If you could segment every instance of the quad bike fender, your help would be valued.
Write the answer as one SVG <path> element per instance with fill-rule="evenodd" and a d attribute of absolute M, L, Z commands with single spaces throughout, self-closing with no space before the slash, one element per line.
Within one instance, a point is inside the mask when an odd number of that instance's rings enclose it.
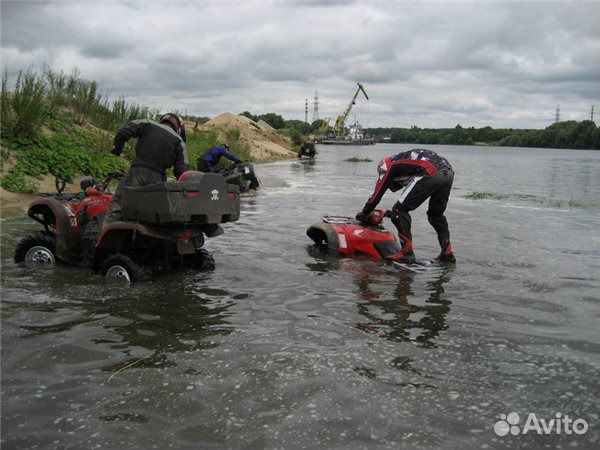
<path fill-rule="evenodd" d="M 148 237 L 161 241 L 164 241 L 165 245 L 172 243 L 176 243 L 179 254 L 191 254 L 196 252 L 204 243 L 203 231 L 199 229 L 192 229 L 162 228 L 147 226 L 143 224 L 135 222 L 129 222 L 118 221 L 109 224 L 102 229 L 96 241 L 96 249 L 93 263 L 93 267 L 97 269 L 102 262 L 103 256 L 110 254 L 121 252 L 124 247 L 135 240 L 136 235 Z"/>
<path fill-rule="evenodd" d="M 76 214 L 65 204 L 53 198 L 42 198 L 34 200 L 30 205 L 28 212 L 29 217 L 47 227 L 51 226 L 55 227 L 58 233 L 62 233 L 77 232 L 79 228 L 79 224 Z"/>
<path fill-rule="evenodd" d="M 337 253 L 343 253 L 339 246 L 337 233 L 334 227 L 330 224 L 322 222 L 319 222 L 312 225 L 307 229 L 306 233 L 319 247 L 326 248 L 330 251 Z"/>
<path fill-rule="evenodd" d="M 123 222 L 120 221 L 111 223 L 102 229 L 96 241 L 96 248 L 111 250 L 118 250 L 122 248 L 125 241 L 130 240 L 136 232 L 141 235 L 148 236 L 153 238 L 166 240 L 170 237 L 156 229 L 155 229 L 136 222 Z"/>
<path fill-rule="evenodd" d="M 70 209 L 68 205 L 53 198 L 41 198 L 33 201 L 30 205 L 28 211 L 28 216 L 43 225 L 46 230 L 55 236 L 56 250 L 60 258 L 66 258 L 70 251 L 76 247 L 80 240 L 80 225 L 77 215 Z"/>
<path fill-rule="evenodd" d="M 325 248 L 334 253 L 345 255 L 356 254 L 363 254 L 371 256 L 376 259 L 382 259 L 386 256 L 395 253 L 401 249 L 394 235 L 387 230 L 380 228 L 353 223 L 329 224 L 331 223 L 321 222 L 313 225 L 307 229 L 307 235 L 320 247 Z"/>

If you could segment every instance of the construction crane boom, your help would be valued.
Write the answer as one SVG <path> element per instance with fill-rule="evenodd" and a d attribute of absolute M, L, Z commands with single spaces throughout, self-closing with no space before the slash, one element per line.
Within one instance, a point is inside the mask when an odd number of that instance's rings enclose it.
<path fill-rule="evenodd" d="M 350 102 L 342 114 L 337 117 L 336 122 L 334 128 L 334 132 L 338 135 L 344 135 L 344 129 L 345 123 L 351 111 L 353 106 L 356 102 L 357 97 L 361 91 L 364 95 L 367 100 L 370 100 L 365 90 L 363 85 L 361 83 L 357 83 L 358 87 Z"/>

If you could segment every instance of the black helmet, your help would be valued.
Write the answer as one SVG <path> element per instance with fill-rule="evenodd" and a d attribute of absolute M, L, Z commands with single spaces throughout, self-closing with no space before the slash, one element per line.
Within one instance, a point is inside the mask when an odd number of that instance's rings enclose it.
<path fill-rule="evenodd" d="M 183 120 L 177 115 L 173 113 L 167 113 L 160 117 L 159 122 L 162 124 L 166 124 L 170 126 L 182 139 L 185 143 L 186 139 L 185 126 Z"/>
<path fill-rule="evenodd" d="M 85 176 L 81 178 L 80 183 L 80 187 L 83 192 L 85 192 L 88 187 L 92 187 L 100 183 L 95 178 L 91 176 Z"/>

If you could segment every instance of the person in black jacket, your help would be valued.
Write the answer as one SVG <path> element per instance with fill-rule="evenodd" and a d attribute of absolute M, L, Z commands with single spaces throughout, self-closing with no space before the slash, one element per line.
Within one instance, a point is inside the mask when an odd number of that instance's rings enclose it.
<path fill-rule="evenodd" d="M 415 149 L 410 151 L 399 153 L 392 156 L 387 156 L 378 164 L 378 172 L 379 176 L 374 190 L 362 210 L 355 217 L 361 222 L 366 222 L 369 215 L 380 201 L 387 189 L 394 191 L 404 188 L 399 200 L 392 208 L 391 220 L 398 229 L 398 235 L 402 245 L 401 251 L 386 258 L 391 260 L 406 263 L 414 263 L 415 259 L 411 229 L 411 218 L 409 212 L 417 208 L 428 198 L 430 199 L 427 214 L 429 222 L 436 231 L 441 249 L 441 254 L 435 259 L 440 262 L 455 262 L 455 258 L 450 241 L 450 235 L 447 221 L 444 215 L 453 181 L 454 173 L 451 165 L 446 159 L 431 150 L 421 149 Z"/>
<path fill-rule="evenodd" d="M 311 158 L 314 158 L 316 152 L 314 140 L 313 138 L 309 138 L 302 144 L 299 151 L 297 156 L 298 158 L 302 158 L 302 156 L 307 155 Z"/>
<path fill-rule="evenodd" d="M 119 157 L 126 142 L 133 137 L 139 138 L 135 149 L 136 154 L 129 171 L 118 185 L 105 219 L 105 225 L 121 219 L 121 201 L 124 188 L 142 186 L 166 181 L 166 169 L 173 167 L 174 174 L 177 178 L 188 169 L 188 157 L 185 143 L 186 139 L 184 123 L 180 117 L 175 114 L 169 113 L 160 117 L 159 122 L 141 119 L 128 122 L 119 129 L 114 139 L 114 147 L 111 152 Z"/>

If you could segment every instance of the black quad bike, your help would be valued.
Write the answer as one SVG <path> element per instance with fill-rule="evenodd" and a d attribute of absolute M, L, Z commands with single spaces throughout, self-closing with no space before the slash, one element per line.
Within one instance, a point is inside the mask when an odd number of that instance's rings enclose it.
<path fill-rule="evenodd" d="M 259 185 L 259 181 L 255 174 L 253 164 L 248 162 L 243 162 L 241 163 L 235 163 L 228 166 L 216 169 L 215 173 L 219 173 L 225 177 L 227 183 L 237 185 L 242 193 L 251 189 L 258 189 Z"/>
<path fill-rule="evenodd" d="M 214 260 L 212 255 L 202 248 L 206 237 L 216 236 L 224 232 L 219 224 L 238 220 L 240 211 L 239 190 L 237 186 L 227 184 L 221 175 L 187 171 L 176 181 L 169 181 L 141 187 L 124 189 L 122 201 L 122 221 L 114 222 L 102 227 L 103 221 L 113 196 L 109 188 L 110 182 L 124 174 L 110 173 L 102 183 L 84 188 L 84 192 L 77 194 L 64 194 L 44 195 L 31 203 L 28 210 L 29 217 L 43 225 L 44 229 L 23 238 L 16 247 L 14 258 L 15 262 L 30 265 L 52 266 L 57 263 L 89 267 L 109 278 L 120 279 L 127 282 L 147 280 L 155 273 L 178 267 L 187 266 L 202 270 L 214 270 Z"/>

